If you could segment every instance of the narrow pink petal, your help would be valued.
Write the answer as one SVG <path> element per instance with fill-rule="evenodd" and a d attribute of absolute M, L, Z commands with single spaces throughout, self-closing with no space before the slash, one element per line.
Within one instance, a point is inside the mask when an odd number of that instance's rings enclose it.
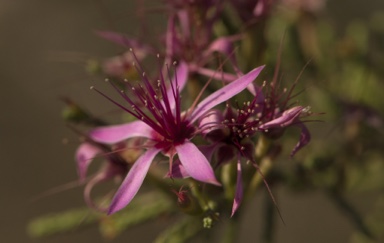
<path fill-rule="evenodd" d="M 243 197 L 243 193 L 242 176 L 241 168 L 240 157 L 237 162 L 237 178 L 235 195 L 232 209 L 231 216 L 232 217 L 235 213 L 240 205 Z"/>
<path fill-rule="evenodd" d="M 172 169 L 172 171 L 167 173 L 165 176 L 167 178 L 187 178 L 191 176 L 187 173 L 187 172 L 184 167 L 181 163 L 179 159 L 177 159 L 177 160 L 173 162 Z M 211 160 L 214 153 L 218 146 L 218 144 L 214 144 L 210 145 L 203 145 L 198 147 L 198 148 L 207 159 L 209 161 Z"/>
<path fill-rule="evenodd" d="M 185 143 L 175 146 L 177 152 L 181 163 L 185 169 L 188 174 L 193 178 L 200 181 L 217 185 L 221 185 L 216 179 L 212 168 L 207 159 L 199 149 L 192 143 L 188 141 L 183 142 Z"/>
<path fill-rule="evenodd" d="M 128 173 L 126 177 L 119 188 L 114 197 L 108 211 L 108 215 L 114 213 L 120 210 L 130 203 L 130 202 L 136 194 L 141 186 L 153 160 L 160 150 L 158 149 L 150 149 L 144 153 L 134 164 Z"/>
<path fill-rule="evenodd" d="M 265 0 L 259 0 L 261 1 L 257 1 L 257 3 L 253 11 L 253 15 L 256 17 L 259 17 L 263 15 L 264 14 L 266 14 L 266 6 L 267 8 Z"/>
<path fill-rule="evenodd" d="M 199 122 L 199 128 L 201 129 L 201 133 L 204 135 L 208 134 L 209 133 L 214 130 L 221 129 L 222 127 L 220 126 L 224 120 L 223 114 L 221 111 L 214 109 L 213 109 L 208 112 L 202 118 Z"/>
<path fill-rule="evenodd" d="M 305 108 L 301 106 L 296 106 L 284 112 L 281 116 L 266 123 L 261 125 L 260 128 L 261 129 L 267 129 L 275 127 L 285 127 L 292 124 L 295 121 L 296 117 L 297 119 L 303 110 Z"/>
<path fill-rule="evenodd" d="M 82 143 L 78 148 L 76 152 L 75 157 L 77 165 L 77 169 L 80 180 L 81 182 L 85 179 L 88 166 L 94 158 L 96 156 L 103 151 L 97 147 L 89 143 Z"/>
<path fill-rule="evenodd" d="M 302 123 L 301 122 L 295 125 L 298 126 L 301 128 L 301 132 L 299 141 L 296 145 L 292 151 L 290 155 L 290 157 L 293 157 L 296 153 L 299 150 L 303 147 L 310 142 L 311 136 L 309 131 L 306 126 Z"/>
<path fill-rule="evenodd" d="M 192 122 L 199 118 L 206 112 L 210 109 L 219 104 L 231 98 L 245 89 L 248 85 L 254 81 L 264 67 L 265 66 L 261 66 L 254 69 L 248 73 L 218 90 L 212 94 L 207 97 L 197 105 L 196 109 L 193 111 L 191 121 Z"/>
<path fill-rule="evenodd" d="M 121 169 L 121 167 L 116 165 L 112 163 L 107 163 L 86 185 L 84 191 L 84 197 L 85 201 L 89 207 L 97 210 L 103 212 L 107 212 L 107 208 L 101 207 L 102 206 L 96 204 L 92 199 L 91 194 L 93 188 L 98 184 L 104 181 L 114 178 L 115 176 L 122 175 L 126 173 L 126 171 Z"/>
<path fill-rule="evenodd" d="M 104 127 L 100 127 L 90 131 L 89 136 L 94 140 L 102 143 L 113 144 L 124 140 L 129 138 L 136 137 L 144 137 L 149 138 L 153 137 L 154 130 L 149 126 L 145 123 L 141 121 L 134 121 L 136 122 L 126 123 L 127 124 L 108 126 Z"/>
<path fill-rule="evenodd" d="M 234 49 L 231 38 L 229 37 L 222 37 L 218 38 L 209 45 L 208 52 L 210 54 L 215 51 L 220 52 L 229 56 L 229 55 L 233 54 Z"/>
<path fill-rule="evenodd" d="M 208 49 L 204 54 L 204 56 L 206 56 L 211 57 L 213 52 L 219 52 L 223 54 L 228 57 L 236 73 L 240 73 L 240 71 L 238 67 L 237 66 L 236 56 L 235 54 L 233 42 L 239 40 L 240 36 L 229 36 L 225 37 L 221 37 L 212 42 Z"/>
<path fill-rule="evenodd" d="M 89 207 L 98 211 L 102 212 L 106 212 L 108 210 L 105 208 L 101 207 L 95 203 L 91 196 L 92 189 L 98 184 L 103 181 L 105 180 L 105 176 L 102 174 L 98 174 L 94 177 L 86 184 L 83 195 L 84 197 L 85 202 L 87 205 Z"/>
<path fill-rule="evenodd" d="M 187 9 L 183 10 L 178 10 L 177 13 L 178 17 L 182 32 L 183 32 L 182 34 L 183 38 L 189 39 L 191 34 L 190 33 L 191 27 L 190 29 L 190 24 L 189 13 Z"/>

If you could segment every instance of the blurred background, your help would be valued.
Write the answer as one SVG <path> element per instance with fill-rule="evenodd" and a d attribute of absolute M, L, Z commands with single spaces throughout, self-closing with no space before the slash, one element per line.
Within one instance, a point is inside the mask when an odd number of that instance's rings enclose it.
<path fill-rule="evenodd" d="M 137 25 L 138 13 L 134 11 L 135 1 L 112 0 L 108 1 L 94 0 L 69 1 L 59 0 L 32 0 L 24 1 L 0 0 L 0 111 L 0 157 L 1 161 L 0 180 L 1 195 L 0 202 L 0 242 L 106 242 L 99 233 L 96 226 L 87 228 L 81 231 L 42 239 L 33 239 L 28 236 L 26 229 L 29 221 L 37 216 L 70 208 L 84 206 L 82 188 L 74 188 L 39 197 L 43 193 L 55 187 L 75 181 L 77 177 L 74 160 L 74 152 L 78 144 L 78 139 L 65 125 L 61 113 L 64 106 L 60 98 L 69 96 L 95 113 L 102 114 L 110 111 L 110 105 L 89 89 L 95 80 L 85 72 L 86 61 L 91 58 L 107 58 L 120 51 L 118 47 L 96 36 L 93 31 L 111 29 L 133 35 L 138 34 Z M 278 223 L 276 242 L 317 242 L 349 242 L 355 229 L 352 223 L 322 194 L 316 191 L 309 191 L 305 194 L 294 194 L 281 187 L 277 192 L 279 199 L 279 206 L 286 224 Z M 380 0 L 355 1 L 347 0 L 329 0 L 322 16 L 329 19 L 342 33 L 353 20 L 368 21 L 374 13 L 384 9 L 384 2 Z M 266 195 L 259 195 L 251 206 L 241 227 L 241 238 L 238 242 L 255 242 L 261 232 L 261 204 Z M 116 238 L 111 242 L 151 242 L 165 225 L 161 218 L 148 225 L 136 226 Z M 348 198 L 362 215 L 368 214 L 374 205 L 373 201 L 377 196 L 377 191 L 369 191 L 356 194 L 348 194 Z M 316 130 L 317 124 L 311 126 L 309 130 Z M 154 18 L 162 18 L 161 14 Z"/>

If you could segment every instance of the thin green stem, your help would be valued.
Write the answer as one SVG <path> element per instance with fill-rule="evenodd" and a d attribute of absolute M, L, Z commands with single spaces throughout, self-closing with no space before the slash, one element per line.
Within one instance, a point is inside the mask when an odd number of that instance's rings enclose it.
<path fill-rule="evenodd" d="M 273 241 L 274 232 L 275 228 L 275 215 L 276 209 L 275 211 L 275 206 L 268 195 L 266 195 L 264 201 L 264 216 L 264 221 L 262 235 L 262 241 L 265 243 L 272 243 Z"/>
<path fill-rule="evenodd" d="M 222 241 L 224 243 L 234 243 L 238 242 L 239 228 L 239 212 L 237 212 L 234 217 L 232 217 L 229 221 L 226 229 L 223 236 Z"/>
<path fill-rule="evenodd" d="M 264 182 L 264 178 L 263 175 L 265 176 L 269 172 L 272 167 L 272 162 L 270 157 L 264 157 L 261 161 L 259 165 L 259 170 L 256 170 L 253 177 L 248 185 L 246 192 L 244 197 L 245 201 L 252 196 L 252 195 L 256 190 L 259 185 Z"/>
<path fill-rule="evenodd" d="M 208 210 L 213 208 L 209 208 L 213 205 L 210 205 L 208 200 L 207 199 L 203 194 L 199 188 L 199 186 L 197 182 L 195 180 L 191 179 L 190 182 L 190 188 L 193 195 L 197 200 L 200 206 L 203 210 L 203 211 L 207 211 Z"/>

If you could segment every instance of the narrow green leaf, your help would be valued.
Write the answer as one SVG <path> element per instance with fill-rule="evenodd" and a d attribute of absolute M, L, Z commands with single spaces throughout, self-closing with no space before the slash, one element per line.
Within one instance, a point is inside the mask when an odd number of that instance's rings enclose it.
<path fill-rule="evenodd" d="M 104 217 L 100 225 L 100 230 L 103 236 L 107 238 L 113 238 L 117 236 L 117 235 L 130 227 L 140 224 L 155 218 L 162 214 L 167 212 L 171 212 L 176 209 L 173 203 L 166 197 L 162 194 L 153 192 L 138 196 L 123 210 L 113 215 L 108 217 Z"/>
<path fill-rule="evenodd" d="M 28 234 L 32 237 L 44 237 L 56 234 L 63 233 L 76 230 L 92 224 L 96 222 L 100 216 L 100 214 L 92 211 L 87 208 L 82 208 L 78 209 L 72 209 L 64 212 L 58 213 L 53 214 L 40 217 L 30 222 L 27 228 Z"/>
<path fill-rule="evenodd" d="M 203 229 L 201 221 L 196 220 L 196 218 L 186 217 L 176 223 L 172 226 L 167 229 L 160 234 L 155 241 L 155 243 L 177 243 L 184 242 L 193 237 Z"/>

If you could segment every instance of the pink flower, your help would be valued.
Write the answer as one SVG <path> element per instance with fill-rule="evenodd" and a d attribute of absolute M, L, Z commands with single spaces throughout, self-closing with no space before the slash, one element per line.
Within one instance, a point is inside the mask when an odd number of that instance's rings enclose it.
<path fill-rule="evenodd" d="M 212 168 L 205 156 L 191 140 L 200 130 L 193 125 L 195 121 L 203 116 L 212 108 L 244 90 L 259 74 L 263 67 L 259 67 L 253 70 L 203 99 L 199 104 L 193 106 L 185 112 L 181 112 L 181 102 L 180 91 L 186 82 L 188 74 L 188 66 L 182 62 L 177 68 L 175 76 L 170 82 L 170 86 L 167 90 L 164 76 L 160 74 L 157 85 L 153 85 L 143 72 L 142 79 L 143 84 L 138 87 L 132 87 L 129 95 L 115 87 L 128 104 L 129 108 L 125 107 L 97 90 L 102 95 L 138 119 L 138 121 L 120 125 L 96 128 L 90 132 L 89 136 L 94 140 L 101 143 L 114 144 L 130 138 L 141 137 L 147 138 L 145 145 L 146 151 L 138 159 L 131 168 L 114 197 L 107 213 L 112 214 L 128 205 L 140 188 L 152 162 L 156 155 L 161 152 L 170 158 L 170 169 L 171 171 L 174 156 L 177 155 L 186 172 L 193 178 L 199 181 L 216 185 L 221 185 L 216 179 Z M 139 66 L 138 71 L 143 71 Z M 133 95 L 138 99 L 132 99 Z"/>
<path fill-rule="evenodd" d="M 278 104 L 280 100 L 273 89 L 266 100 L 260 89 L 252 101 L 244 103 L 242 107 L 238 107 L 234 111 L 229 105 L 223 116 L 220 111 L 213 110 L 201 120 L 200 127 L 207 127 L 204 131 L 207 138 L 214 142 L 217 145 L 210 148 L 216 150 L 218 155 L 218 166 L 235 158 L 237 159 L 237 178 L 235 194 L 232 209 L 232 217 L 242 202 L 243 194 L 242 171 L 241 163 L 241 159 L 244 158 L 251 162 L 257 168 L 254 158 L 254 144 L 247 139 L 259 132 L 274 136 L 281 135 L 285 128 L 292 125 L 299 126 L 302 130 L 299 141 L 291 153 L 291 158 L 301 148 L 310 142 L 310 134 L 308 130 L 300 120 L 301 115 L 306 115 L 308 109 L 301 106 L 296 106 L 281 113 Z M 213 126 L 213 124 L 223 124 L 220 126 Z M 281 107 L 285 108 L 284 101 Z M 183 168 L 179 168 L 178 171 L 183 171 Z"/>

